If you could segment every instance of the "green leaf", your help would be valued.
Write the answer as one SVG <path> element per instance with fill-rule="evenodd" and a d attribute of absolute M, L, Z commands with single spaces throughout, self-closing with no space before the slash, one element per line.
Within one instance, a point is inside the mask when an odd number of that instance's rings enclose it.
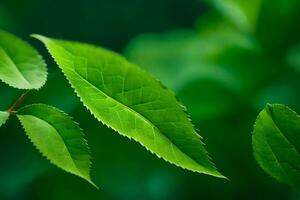
<path fill-rule="evenodd" d="M 0 80 L 13 87 L 20 89 L 38 89 L 42 87 L 45 83 L 47 79 L 47 72 L 46 65 L 40 54 L 30 45 L 24 41 L 11 34 L 4 31 L 0 30 Z"/>
<path fill-rule="evenodd" d="M 224 178 L 215 168 L 208 156 L 200 137 L 196 132 L 193 125 L 187 116 L 181 104 L 179 104 L 172 92 L 168 90 L 159 82 L 140 68 L 128 62 L 122 57 L 110 51 L 91 45 L 52 39 L 43 36 L 35 35 L 35 37 L 43 42 L 47 47 L 50 53 L 54 58 L 84 104 L 98 120 L 125 136 L 132 138 L 140 143 L 153 153 L 169 162 L 186 169 L 197 172 Z"/>
<path fill-rule="evenodd" d="M 253 32 L 255 29 L 258 16 L 261 4 L 261 0 L 253 0 L 249 1 L 241 0 L 211 0 L 210 2 L 225 16 L 229 19 L 241 29 L 241 30 L 249 32 Z"/>
<path fill-rule="evenodd" d="M 279 181 L 299 188 L 300 184 L 300 117 L 296 113 L 286 106 L 282 105 L 278 105 L 267 105 L 265 109 L 259 114 L 254 127 L 253 136 L 253 145 L 254 155 L 257 161 L 263 170 Z"/>
<path fill-rule="evenodd" d="M 4 112 L 0 111 L 0 127 L 4 124 L 6 124 L 4 123 L 8 120 L 9 116 L 9 113 L 8 112 Z"/>
<path fill-rule="evenodd" d="M 41 104 L 34 104 L 22 108 L 16 113 L 19 119 L 24 128 L 27 135 L 31 141 L 42 154 L 51 162 L 67 172 L 74 174 L 86 180 L 96 187 L 90 178 L 90 158 L 88 146 L 83 136 L 82 130 L 80 128 L 69 116 L 56 108 Z"/>

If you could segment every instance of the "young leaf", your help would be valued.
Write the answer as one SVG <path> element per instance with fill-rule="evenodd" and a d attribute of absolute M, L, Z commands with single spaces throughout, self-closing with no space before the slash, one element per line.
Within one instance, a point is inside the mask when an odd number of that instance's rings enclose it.
<path fill-rule="evenodd" d="M 6 124 L 4 123 L 8 120 L 9 116 L 9 113 L 8 112 L 4 112 L 0 111 L 0 127 L 4 124 Z"/>
<path fill-rule="evenodd" d="M 196 132 L 193 125 L 185 113 L 183 107 L 177 101 L 174 95 L 151 76 L 138 67 L 129 63 L 122 57 L 110 51 L 91 45 L 52 39 L 43 36 L 35 35 L 35 37 L 43 42 L 69 81 L 84 104 L 96 118 L 123 135 L 132 138 L 140 143 L 153 153 L 169 162 L 186 169 L 219 177 L 223 177 L 215 168 L 210 160 L 198 134 Z"/>
<path fill-rule="evenodd" d="M 282 105 L 267 105 L 265 109 L 259 114 L 254 127 L 253 136 L 253 145 L 254 155 L 257 161 L 263 170 L 279 181 L 299 188 L 300 184 L 300 117 L 296 113 L 286 106 Z"/>
<path fill-rule="evenodd" d="M 36 104 L 22 107 L 17 113 L 18 118 L 23 126 L 28 137 L 36 147 L 49 161 L 68 172 L 76 175 L 86 180 L 95 186 L 90 177 L 90 157 L 87 143 L 83 137 L 82 131 L 78 125 L 66 114 L 56 108 L 41 104 Z"/>
<path fill-rule="evenodd" d="M 13 35 L 4 31 L 0 30 L 0 80 L 13 87 L 20 89 L 38 89 L 42 87 L 45 83 L 47 78 L 47 72 L 46 65 L 44 61 L 38 52 L 30 45 Z"/>

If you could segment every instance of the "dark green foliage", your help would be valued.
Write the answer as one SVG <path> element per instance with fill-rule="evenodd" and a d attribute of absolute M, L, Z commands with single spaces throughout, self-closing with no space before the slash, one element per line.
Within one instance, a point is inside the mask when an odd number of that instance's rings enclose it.
<path fill-rule="evenodd" d="M 0 150 L 0 199 L 37 199 L 49 200 L 71 199 L 76 200 L 117 199 L 138 199 L 155 200 L 178 199 L 267 200 L 297 200 L 297 186 L 293 191 L 290 186 L 292 178 L 297 183 L 297 175 L 287 176 L 276 181 L 266 166 L 257 163 L 257 155 L 253 157 L 252 138 L 253 124 L 259 112 L 270 102 L 269 110 L 275 113 L 290 113 L 289 117 L 272 118 L 275 123 L 287 130 L 296 125 L 285 127 L 297 115 L 285 106 L 276 105 L 285 104 L 300 114 L 300 75 L 299 71 L 300 17 L 300 4 L 298 0 L 255 0 L 251 1 L 235 0 L 164 0 L 129 1 L 125 0 L 97 0 L 83 1 L 75 0 L 55 1 L 51 0 L 35 1 L 31 0 L 25 1 L 12 0 L 0 2 L 0 28 L 11 32 L 27 40 L 38 48 L 48 64 L 48 82 L 38 91 L 32 91 L 21 105 L 44 103 L 57 107 L 73 116 L 81 125 L 92 148 L 93 164 L 91 176 L 100 186 L 100 192 L 80 179 L 58 170 L 41 157 L 28 141 L 16 118 L 12 116 L 0 128 L 1 141 Z M 53 37 L 96 44 L 118 52 L 123 52 L 130 62 L 134 63 L 151 73 L 165 85 L 174 91 L 179 100 L 185 105 L 201 135 L 206 148 L 222 173 L 230 178 L 230 182 L 209 176 L 205 176 L 179 169 L 153 156 L 137 144 L 126 140 L 98 122 L 82 105 L 65 78 L 42 46 L 26 37 L 32 33 L 39 33 Z M 0 111 L 7 111 L 23 92 L 10 88 L 6 84 L 0 82 Z M 260 125 L 259 137 L 267 135 L 271 140 L 282 145 L 282 140 L 272 140 L 278 135 L 273 125 L 266 128 Z M 297 169 L 297 157 L 292 148 L 287 148 L 291 150 L 288 154 L 277 152 L 282 160 L 286 161 L 288 155 L 292 155 L 294 159 L 287 162 Z M 7 120 L 7 113 L 0 112 L 0 124 Z M 288 138 L 292 131 L 284 131 L 284 138 Z M 263 119 L 270 118 L 265 109 Z M 261 113 L 257 119 L 262 119 Z M 263 125 L 266 120 L 260 120 Z"/>

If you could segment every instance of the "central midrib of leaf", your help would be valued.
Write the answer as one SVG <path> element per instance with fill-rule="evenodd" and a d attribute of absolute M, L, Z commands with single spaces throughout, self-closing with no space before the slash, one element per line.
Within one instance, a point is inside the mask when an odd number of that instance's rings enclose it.
<path fill-rule="evenodd" d="M 204 147 L 200 137 L 197 133 L 180 103 L 176 99 L 173 93 L 169 92 L 154 78 L 136 66 L 129 63 L 120 56 L 110 51 L 86 44 L 53 39 L 38 35 L 32 36 L 43 42 L 56 62 L 84 105 L 91 113 L 98 120 L 122 135 L 133 139 L 142 145 L 148 150 L 166 161 L 188 170 L 224 178 L 216 169 L 214 165 L 211 161 Z M 150 111 L 153 106 L 155 108 L 164 109 L 170 105 L 175 109 L 170 114 L 174 113 L 175 116 L 167 117 L 169 109 L 163 112 L 163 116 L 156 118 L 153 112 L 148 114 L 147 107 L 136 107 L 131 105 L 131 101 L 134 102 L 141 100 L 132 100 L 135 96 L 127 94 L 129 99 L 123 99 L 122 96 L 117 96 L 124 85 L 109 85 L 107 89 L 97 81 L 101 78 L 101 74 L 95 74 L 91 77 L 86 77 L 87 69 L 96 70 L 96 68 L 102 73 L 101 62 L 107 63 L 109 59 L 113 59 L 111 64 L 122 65 L 113 69 L 122 71 L 116 71 L 114 74 L 108 73 L 107 76 L 115 75 L 124 78 L 125 68 L 132 70 L 128 85 L 128 90 L 139 88 L 146 84 L 158 91 L 146 96 L 143 102 L 153 99 L 158 99 L 161 101 L 149 107 Z M 176 125 L 159 125 L 166 120 L 170 120 Z M 130 126 L 130 119 L 138 121 L 137 127 L 132 123 Z M 133 76 L 142 76 L 135 83 Z M 88 66 L 86 58 L 91 62 Z M 163 95 L 161 97 L 156 97 L 152 95 Z M 143 75 L 148 80 L 142 80 Z M 117 116 L 119 110 L 121 118 Z M 102 56 L 106 58 L 101 61 Z M 135 95 L 142 95 L 137 92 Z M 124 128 L 121 122 L 125 123 Z M 97 61 L 99 55 L 100 59 Z M 147 92 L 154 92 L 150 90 Z M 107 79 L 111 81 L 115 80 Z M 113 82 L 108 83 L 113 84 Z"/>
<path fill-rule="evenodd" d="M 30 87 L 31 85 L 27 79 L 21 72 L 21 71 L 16 64 L 8 53 L 7 49 L 6 51 L 5 48 L 2 46 L 0 46 L 0 50 L 2 50 L 5 55 L 6 55 L 9 60 L 9 61 L 16 70 L 16 71 L 22 80 L 24 80 L 27 85 L 28 86 Z"/>
<path fill-rule="evenodd" d="M 183 153 L 190 161 L 196 163 L 199 167 L 202 166 L 200 167 L 207 170 L 209 169 L 207 168 L 204 167 L 198 163 L 197 159 L 190 156 L 190 155 L 187 154 L 179 148 L 177 146 L 173 141 L 160 131 L 160 129 L 147 118 L 140 113 L 134 110 L 128 106 L 110 96 L 90 82 L 84 77 L 76 71 L 74 66 L 74 62 L 72 62 L 73 64 L 73 68 L 67 68 L 70 70 L 74 73 L 80 77 L 89 85 L 94 88 L 98 91 L 105 95 L 108 99 L 109 98 L 118 104 L 123 106 L 134 113 L 146 122 L 150 124 L 160 133 L 161 137 L 163 137 L 167 139 L 169 141 L 173 149 L 173 145 L 175 145 L 177 149 Z M 63 48 L 67 53 L 73 57 L 78 57 L 72 53 L 65 48 Z M 176 157 L 176 156 L 173 151 L 174 156 Z M 64 71 L 65 71 L 63 68 L 61 69 Z M 209 170 L 213 170 L 214 169 L 210 169 Z M 66 77 L 67 79 L 69 78 L 67 77 Z M 209 162 L 211 162 L 210 159 Z M 72 84 L 71 86 L 73 87 Z M 200 136 L 199 139 L 200 141 Z M 123 132 L 122 134 L 124 134 Z M 197 134 L 196 132 L 195 134 Z M 107 122 L 106 123 L 107 125 Z"/>
<path fill-rule="evenodd" d="M 272 109 L 268 108 L 266 112 L 270 118 L 271 120 L 271 121 L 278 132 L 288 143 L 298 154 L 300 154 L 296 147 L 293 144 L 283 133 L 283 132 L 277 125 L 273 119 Z M 273 150 L 272 145 L 270 145 L 267 138 L 266 137 L 266 141 L 270 148 L 270 149 L 274 156 L 276 160 L 279 164 L 281 169 L 282 169 L 281 162 L 278 160 L 276 155 Z M 299 167 L 291 166 L 289 163 L 289 166 L 293 168 L 298 172 L 300 173 L 300 169 Z M 284 172 L 285 174 L 285 170 L 283 170 Z"/>
<path fill-rule="evenodd" d="M 300 156 L 300 152 L 299 151 L 293 143 L 288 137 L 283 134 L 284 132 L 282 130 L 277 124 L 274 120 L 274 117 L 272 109 L 268 108 L 270 109 L 267 109 L 267 112 L 269 116 L 272 121 L 273 124 L 279 132 L 286 140 L 298 153 Z"/>
<path fill-rule="evenodd" d="M 267 137 L 264 136 L 264 140 L 266 141 L 268 148 L 269 146 L 270 151 L 273 155 L 276 162 L 279 168 L 281 169 L 282 173 L 284 173 L 286 176 L 286 173 L 282 166 L 280 161 L 278 160 L 277 156 L 274 152 L 273 147 L 272 149 L 272 145 L 270 145 L 270 144 Z"/>
<path fill-rule="evenodd" d="M 177 146 L 173 141 L 161 132 L 159 128 L 148 119 L 140 113 L 134 110 L 128 106 L 117 100 L 110 96 L 100 89 L 94 85 L 81 75 L 77 72 L 75 71 L 77 70 L 71 70 L 79 76 L 88 84 L 92 87 L 94 88 L 105 95 L 108 99 L 109 98 L 118 104 L 119 104 L 125 107 L 129 110 L 136 114 L 137 115 L 146 122 L 152 125 L 161 135 L 162 136 L 166 138 L 173 146 L 174 143 L 176 147 Z M 178 149 L 186 155 L 191 161 L 195 162 L 191 157 L 184 152 L 178 148 L 176 149 Z M 75 55 L 74 55 L 68 51 L 64 48 L 67 52 L 71 55 L 75 57 Z"/>
<path fill-rule="evenodd" d="M 70 159 L 77 171 L 81 174 L 81 170 L 78 169 L 77 164 L 73 161 L 75 160 L 72 156 L 68 147 L 64 141 L 64 140 L 60 134 L 60 133 L 55 127 L 52 123 L 42 118 L 32 115 L 22 115 L 25 116 L 29 116 L 34 117 L 38 119 L 43 121 L 53 128 L 58 134 L 62 142 L 66 148 L 66 149 L 68 153 L 68 157 L 69 155 L 71 159 Z"/>

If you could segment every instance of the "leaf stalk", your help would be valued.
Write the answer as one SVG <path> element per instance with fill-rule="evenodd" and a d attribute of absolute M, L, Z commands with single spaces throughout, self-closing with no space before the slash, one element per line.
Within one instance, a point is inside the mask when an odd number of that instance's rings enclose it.
<path fill-rule="evenodd" d="M 13 115 L 17 112 L 16 111 L 22 103 L 23 103 L 30 91 L 29 89 L 28 91 L 27 91 L 20 96 L 12 105 L 7 111 L 8 112 L 12 115 Z"/>

